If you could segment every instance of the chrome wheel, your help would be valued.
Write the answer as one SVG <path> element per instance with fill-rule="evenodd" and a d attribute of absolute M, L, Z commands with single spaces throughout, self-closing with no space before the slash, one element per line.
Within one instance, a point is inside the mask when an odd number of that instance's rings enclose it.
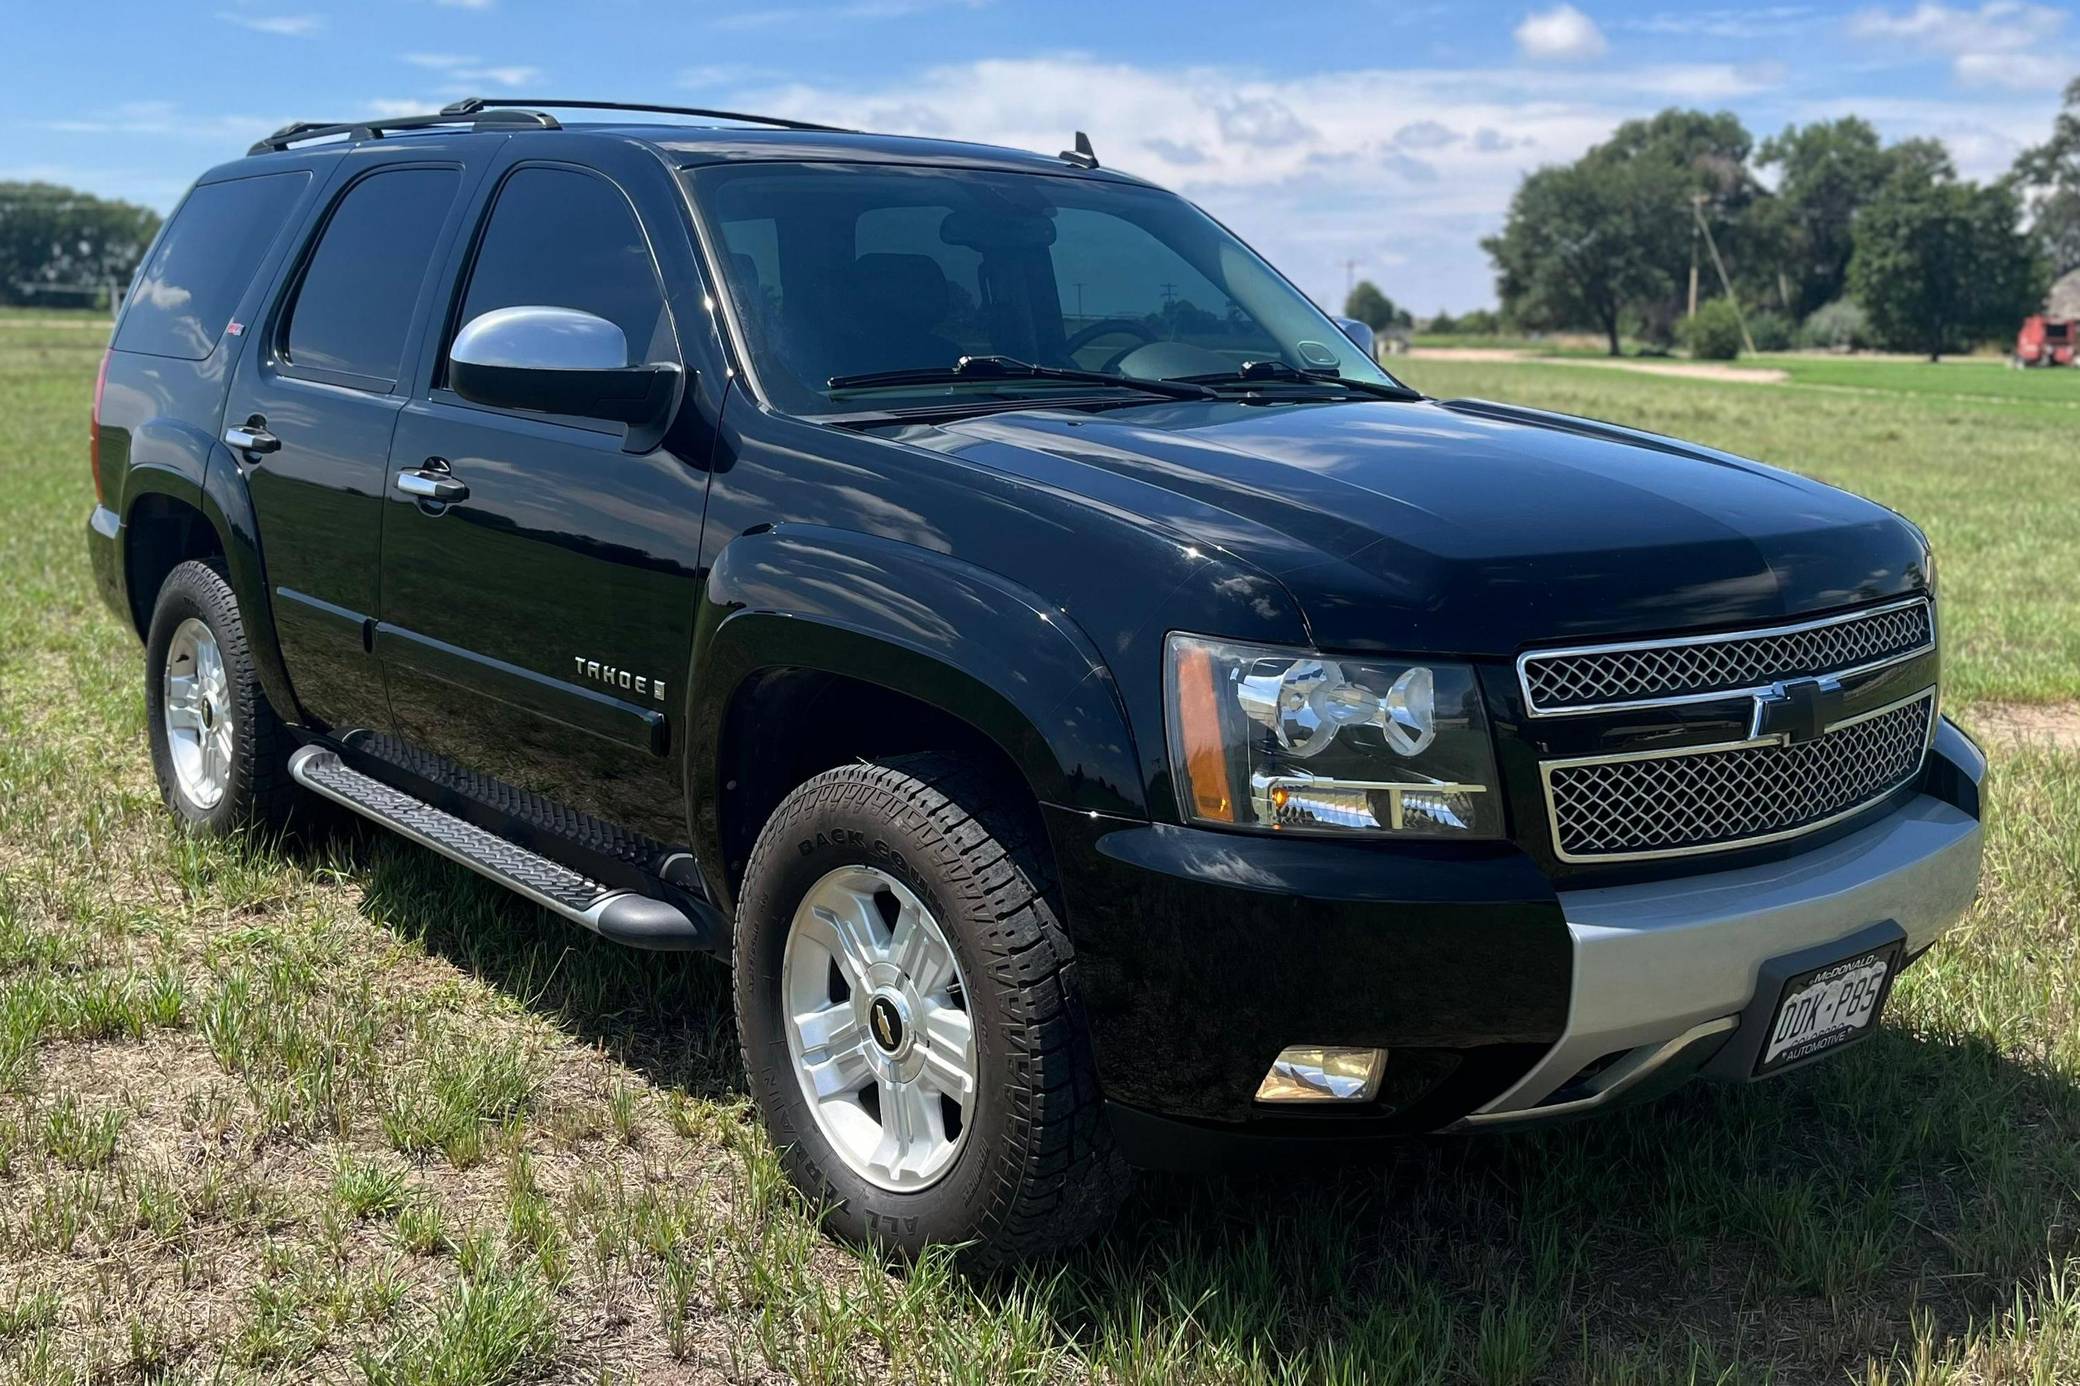
<path fill-rule="evenodd" d="M 235 728 L 229 682 L 218 643 L 206 622 L 192 617 L 181 622 L 168 645 L 163 674 L 162 705 L 168 752 L 180 791 L 196 809 L 207 811 L 215 807 L 228 790 L 235 742 Z"/>
<path fill-rule="evenodd" d="M 781 985 L 789 1051 L 802 1092 L 822 1134 L 854 1173 L 883 1189 L 910 1192 L 928 1187 L 944 1175 L 963 1146 L 977 1099 L 977 1056 L 964 979 L 945 932 L 911 890 L 879 869 L 860 866 L 832 870 L 812 886 L 793 915 L 782 960 Z"/>

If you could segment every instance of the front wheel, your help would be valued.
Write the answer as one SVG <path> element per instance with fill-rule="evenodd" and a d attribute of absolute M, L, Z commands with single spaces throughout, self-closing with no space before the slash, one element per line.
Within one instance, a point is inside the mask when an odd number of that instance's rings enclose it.
<path fill-rule="evenodd" d="M 830 1208 L 835 1231 L 912 1255 L 931 1244 L 964 1243 L 970 1266 L 1000 1265 L 1080 1242 L 1110 1218 L 1129 1181 L 1105 1129 L 1075 990 L 1070 946 L 1047 890 L 1042 845 L 1011 801 L 988 780 L 941 756 L 912 756 L 879 765 L 850 765 L 816 776 L 787 797 L 763 830 L 747 870 L 735 941 L 735 985 L 740 1034 L 752 1093 L 796 1185 Z"/>

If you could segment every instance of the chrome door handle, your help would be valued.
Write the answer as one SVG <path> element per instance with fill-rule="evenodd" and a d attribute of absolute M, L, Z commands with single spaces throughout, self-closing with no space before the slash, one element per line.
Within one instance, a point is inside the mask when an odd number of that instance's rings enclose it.
<path fill-rule="evenodd" d="M 446 476 L 431 475 L 421 471 L 403 471 L 396 476 L 395 487 L 401 493 L 418 499 L 435 501 L 443 504 L 458 502 L 469 497 L 469 488 L 465 483 Z"/>
<path fill-rule="evenodd" d="M 266 454 L 278 451 L 281 445 L 281 440 L 263 427 L 251 425 L 240 425 L 227 428 L 223 434 L 223 441 L 233 449 L 249 454 Z"/>

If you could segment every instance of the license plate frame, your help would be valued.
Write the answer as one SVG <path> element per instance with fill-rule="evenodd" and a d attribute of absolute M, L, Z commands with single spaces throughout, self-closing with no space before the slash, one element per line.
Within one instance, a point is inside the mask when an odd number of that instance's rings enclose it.
<path fill-rule="evenodd" d="M 1858 948 L 1785 979 L 1764 1015 L 1765 1022 L 1751 1075 L 1759 1079 L 1790 1067 L 1834 1053 L 1868 1037 L 1878 1029 L 1893 986 L 1902 968 L 1903 941 L 1896 940 L 1874 947 Z M 1859 998 L 1857 1011 L 1847 1023 L 1823 1024 L 1778 1048 L 1779 1031 L 1791 1006 L 1811 1003 L 1820 1012 L 1832 1002 L 1839 1005 L 1846 990 L 1852 989 L 1857 975 L 1883 963 L 1883 972 L 1875 979 L 1875 994 Z M 1833 988 L 1833 997 L 1815 990 Z"/>

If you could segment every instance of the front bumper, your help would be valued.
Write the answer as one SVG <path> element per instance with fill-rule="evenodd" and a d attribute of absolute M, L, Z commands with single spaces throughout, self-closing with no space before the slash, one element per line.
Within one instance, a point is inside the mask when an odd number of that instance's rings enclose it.
<path fill-rule="evenodd" d="M 1790 955 L 1839 946 L 1845 956 L 1876 930 L 1904 940 L 1910 958 L 1952 925 L 1974 898 L 1980 873 L 1979 791 L 1986 766 L 1975 745 L 1943 721 L 1916 792 L 1873 821 L 1800 854 L 1767 864 L 1625 885 L 1555 891 L 1529 859 L 1509 848 L 1392 847 L 1218 833 L 1049 812 L 1101 1085 L 1138 1160 L 1167 1163 L 1179 1136 L 1241 1135 L 1318 1145 L 1413 1130 L 1501 1128 L 1545 1122 L 1658 1092 L 1715 1063 L 1734 1077 L 1766 966 Z M 1253 1090 L 1281 1047 L 1308 1042 L 1389 1048 L 1388 1080 L 1378 1104 L 1355 1110 L 1261 1108 Z"/>

